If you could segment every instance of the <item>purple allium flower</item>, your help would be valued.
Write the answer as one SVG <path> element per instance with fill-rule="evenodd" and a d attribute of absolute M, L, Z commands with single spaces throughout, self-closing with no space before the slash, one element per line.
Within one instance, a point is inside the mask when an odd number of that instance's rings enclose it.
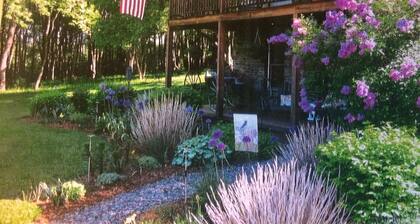
<path fill-rule="evenodd" d="M 396 26 L 400 32 L 407 33 L 411 32 L 412 29 L 414 29 L 414 22 L 413 20 L 409 20 L 402 18 L 397 21 Z"/>
<path fill-rule="evenodd" d="M 365 118 L 364 114 L 360 113 L 358 113 L 356 117 L 356 120 L 359 121 L 359 122 L 364 120 Z"/>
<path fill-rule="evenodd" d="M 330 58 L 327 56 L 326 56 L 322 58 L 321 59 L 322 64 L 324 64 L 326 66 L 330 64 Z"/>
<path fill-rule="evenodd" d="M 300 93 L 300 97 L 302 97 L 302 98 L 307 96 L 307 92 L 305 88 L 301 88 Z"/>
<path fill-rule="evenodd" d="M 272 135 L 271 134 L 270 141 L 273 145 L 273 143 L 278 143 L 280 141 L 279 137 Z"/>
<path fill-rule="evenodd" d="M 346 96 L 351 94 L 352 89 L 351 88 L 351 87 L 347 85 L 343 85 L 340 91 L 340 92 L 342 95 L 346 95 Z"/>
<path fill-rule="evenodd" d="M 107 87 L 106 83 L 103 82 L 99 84 L 99 88 L 101 91 L 105 91 L 107 88 Z"/>
<path fill-rule="evenodd" d="M 375 93 L 369 92 L 365 99 L 363 100 L 364 104 L 364 109 L 369 110 L 373 109 L 376 103 L 376 101 L 377 95 Z"/>
<path fill-rule="evenodd" d="M 219 139 L 216 139 L 212 138 L 209 142 L 209 147 L 212 148 L 217 147 L 218 143 L 219 143 L 218 140 Z"/>
<path fill-rule="evenodd" d="M 106 94 L 110 96 L 114 96 L 116 93 L 113 89 L 109 88 L 108 87 L 105 91 Z"/>
<path fill-rule="evenodd" d="M 351 124 L 356 121 L 356 118 L 353 114 L 349 113 L 344 117 L 344 120 L 348 122 L 350 124 Z"/>
<path fill-rule="evenodd" d="M 212 122 L 213 121 L 209 118 L 208 118 L 204 121 L 208 124 L 211 124 Z"/>
<path fill-rule="evenodd" d="M 194 110 L 192 106 L 188 105 L 185 110 L 187 113 L 192 113 Z"/>
<path fill-rule="evenodd" d="M 243 137 L 242 140 L 243 143 L 250 143 L 251 142 L 251 138 L 250 137 L 246 135 L 246 136 Z"/>
<path fill-rule="evenodd" d="M 107 95 L 106 97 L 105 95 L 105 100 L 109 101 L 112 100 L 113 97 L 109 95 Z"/>
<path fill-rule="evenodd" d="M 223 143 L 221 141 L 218 145 L 217 143 L 217 149 L 221 151 L 224 151 L 226 147 L 227 146 Z"/>
<path fill-rule="evenodd" d="M 364 39 L 359 46 L 360 50 L 359 53 L 360 55 L 364 55 L 366 51 L 371 52 L 376 46 L 376 42 L 372 39 Z"/>
<path fill-rule="evenodd" d="M 416 74 L 418 70 L 419 66 L 414 59 L 406 57 L 405 59 L 404 57 L 404 61 L 401 65 L 400 72 L 402 77 L 406 79 L 409 78 L 410 78 Z"/>
<path fill-rule="evenodd" d="M 138 101 L 140 102 L 137 102 L 136 108 L 139 112 L 140 111 L 144 109 L 144 103 L 142 101 Z"/>
<path fill-rule="evenodd" d="M 418 4 L 417 0 L 409 0 L 408 2 L 411 7 L 416 7 Z"/>
<path fill-rule="evenodd" d="M 341 47 L 338 53 L 338 55 L 339 57 L 344 59 L 350 57 L 357 49 L 357 45 L 351 40 L 347 40 L 346 42 L 342 43 L 341 42 Z"/>
<path fill-rule="evenodd" d="M 358 80 L 356 83 L 357 87 L 356 88 L 356 92 L 357 96 L 358 96 L 362 98 L 366 97 L 367 95 L 368 97 L 369 91 L 369 87 L 366 83 L 365 81 Z"/>
<path fill-rule="evenodd" d="M 124 99 L 122 105 L 123 107 L 127 108 L 131 107 L 131 101 L 128 99 Z"/>
<path fill-rule="evenodd" d="M 401 80 L 402 78 L 401 74 L 398 70 L 394 69 L 392 69 L 389 74 L 389 76 L 392 80 L 396 82 Z"/>
<path fill-rule="evenodd" d="M 326 13 L 326 18 L 323 24 L 325 29 L 333 33 L 343 28 L 345 24 L 347 19 L 345 15 L 342 11 L 329 11 L 327 12 Z"/>
<path fill-rule="evenodd" d="M 416 105 L 420 110 L 420 95 L 417 99 L 416 104 Z"/>
<path fill-rule="evenodd" d="M 199 116 L 203 116 L 204 114 L 204 110 L 200 109 L 199 111 L 198 109 L 198 114 Z"/>
<path fill-rule="evenodd" d="M 223 131 L 219 129 L 218 129 L 213 133 L 212 138 L 212 139 L 216 139 L 216 140 L 221 138 L 223 135 Z"/>
<path fill-rule="evenodd" d="M 344 10 L 354 11 L 358 9 L 357 8 L 358 3 L 354 0 L 336 0 L 336 5 L 339 9 Z"/>
<path fill-rule="evenodd" d="M 289 41 L 290 37 L 286 34 L 284 33 L 280 33 L 280 34 L 273 36 L 272 37 L 268 39 L 268 43 L 270 44 L 285 43 Z"/>

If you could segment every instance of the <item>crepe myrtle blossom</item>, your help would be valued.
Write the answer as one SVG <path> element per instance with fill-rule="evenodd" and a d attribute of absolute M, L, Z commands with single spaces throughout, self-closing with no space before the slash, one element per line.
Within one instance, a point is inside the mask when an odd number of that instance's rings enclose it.
<path fill-rule="evenodd" d="M 324 29 L 334 33 L 339 30 L 343 28 L 344 28 L 347 18 L 343 12 L 341 11 L 328 11 L 327 13 L 326 11 L 326 16 L 325 20 L 323 24 L 324 25 Z"/>
<path fill-rule="evenodd" d="M 342 58 L 343 59 L 350 57 L 357 49 L 357 45 L 351 40 L 347 40 L 346 42 L 343 42 L 339 45 L 341 46 L 340 49 L 338 53 L 338 57 Z"/>
<path fill-rule="evenodd" d="M 403 19 L 399 19 L 396 23 L 396 26 L 399 31 L 405 33 L 410 33 L 413 28 L 414 30 L 414 22 L 415 21 L 402 18 Z"/>
<path fill-rule="evenodd" d="M 352 113 L 348 113 L 344 118 L 344 120 L 348 122 L 350 124 L 354 123 L 357 119 Z"/>
<path fill-rule="evenodd" d="M 416 104 L 417 108 L 419 108 L 420 110 L 420 95 L 417 99 Z"/>
<path fill-rule="evenodd" d="M 356 82 L 356 95 L 362 98 L 364 98 L 368 96 L 369 92 L 369 86 L 367 85 L 365 81 L 359 80 L 357 81 Z"/>
<path fill-rule="evenodd" d="M 377 97 L 376 93 L 371 92 L 370 91 L 366 97 L 365 97 L 363 101 L 364 103 L 364 109 L 369 110 L 373 109 L 375 106 Z"/>
<path fill-rule="evenodd" d="M 326 56 L 322 58 L 321 59 L 322 64 L 324 64 L 326 66 L 330 64 L 330 58 L 327 56 Z"/>
<path fill-rule="evenodd" d="M 346 95 L 346 96 L 350 95 L 352 90 L 350 86 L 346 85 L 343 85 L 340 91 L 340 92 L 342 95 Z"/>
<path fill-rule="evenodd" d="M 287 34 L 283 33 L 280 33 L 280 34 L 273 36 L 272 37 L 268 39 L 268 43 L 271 44 L 286 43 L 288 42 L 290 38 Z"/>

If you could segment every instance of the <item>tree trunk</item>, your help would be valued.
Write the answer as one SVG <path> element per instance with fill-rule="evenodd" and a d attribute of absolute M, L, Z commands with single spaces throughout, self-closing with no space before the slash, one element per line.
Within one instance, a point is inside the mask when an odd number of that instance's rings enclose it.
<path fill-rule="evenodd" d="M 6 72 L 8 65 L 8 61 L 13 46 L 14 38 L 16 32 L 17 26 L 17 24 L 13 23 L 9 26 L 8 32 L 7 41 L 1 56 L 0 67 L 0 91 L 5 91 L 6 89 Z"/>

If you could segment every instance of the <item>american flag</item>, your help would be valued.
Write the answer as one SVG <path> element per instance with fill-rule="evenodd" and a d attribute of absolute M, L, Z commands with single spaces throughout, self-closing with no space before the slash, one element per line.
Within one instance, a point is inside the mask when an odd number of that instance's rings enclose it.
<path fill-rule="evenodd" d="M 138 18 L 143 19 L 145 8 L 146 0 L 121 0 L 120 5 L 120 13 L 130 15 Z"/>

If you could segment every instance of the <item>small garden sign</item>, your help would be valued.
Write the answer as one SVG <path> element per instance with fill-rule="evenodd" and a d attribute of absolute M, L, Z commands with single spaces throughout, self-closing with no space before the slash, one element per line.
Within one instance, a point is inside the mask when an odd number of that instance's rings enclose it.
<path fill-rule="evenodd" d="M 234 119 L 235 139 L 235 150 L 237 151 L 254 152 L 258 152 L 258 120 L 257 115 L 251 114 L 233 114 Z"/>

